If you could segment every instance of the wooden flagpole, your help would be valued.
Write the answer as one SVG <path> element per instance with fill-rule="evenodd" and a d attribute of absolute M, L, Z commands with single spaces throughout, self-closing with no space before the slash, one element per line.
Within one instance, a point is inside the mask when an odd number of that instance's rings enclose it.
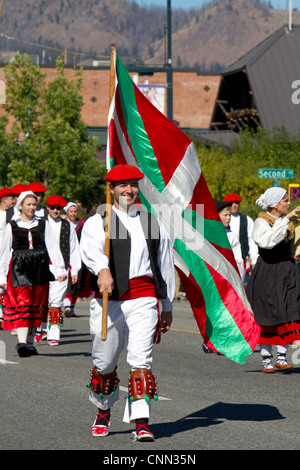
<path fill-rule="evenodd" d="M 109 186 L 109 181 L 106 184 L 106 213 L 105 236 L 105 240 L 104 253 L 109 260 L 110 254 L 110 234 L 111 212 L 111 194 Z M 107 338 L 107 320 L 108 298 L 108 291 L 107 289 L 103 292 L 102 313 L 102 323 L 101 338 L 104 342 Z M 114 94 L 115 82 L 114 56 L 115 46 L 113 43 L 111 46 L 111 59 L 110 76 L 109 99 L 109 109 Z M 109 170 L 109 168 L 106 169 Z"/>

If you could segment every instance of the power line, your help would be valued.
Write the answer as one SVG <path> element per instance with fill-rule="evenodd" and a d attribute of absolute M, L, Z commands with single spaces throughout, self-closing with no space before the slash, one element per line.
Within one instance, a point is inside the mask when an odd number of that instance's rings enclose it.
<path fill-rule="evenodd" d="M 0 37 L 2 37 L 8 40 L 13 41 L 20 42 L 20 43 L 40 48 L 44 49 L 48 49 L 53 51 L 60 52 L 62 51 L 62 48 L 57 48 L 36 43 L 17 38 L 13 36 L 9 36 L 3 33 L 0 33 Z M 66 49 L 63 50 L 65 50 L 70 54 L 74 55 L 75 56 L 80 56 L 96 58 L 101 59 L 99 58 L 110 59 L 110 56 L 106 55 L 95 55 L 74 51 L 70 51 Z"/>

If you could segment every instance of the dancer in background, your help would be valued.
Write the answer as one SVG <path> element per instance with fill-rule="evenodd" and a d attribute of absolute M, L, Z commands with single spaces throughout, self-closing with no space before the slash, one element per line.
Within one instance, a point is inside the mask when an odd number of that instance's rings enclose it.
<path fill-rule="evenodd" d="M 289 345 L 300 339 L 300 282 L 296 264 L 291 253 L 291 244 L 294 238 L 295 230 L 293 220 L 300 221 L 300 205 L 290 212 L 290 202 L 286 190 L 279 187 L 273 187 L 268 189 L 257 199 L 256 204 L 265 211 L 260 213 L 254 224 L 252 236 L 259 248 L 259 257 L 248 283 L 246 292 L 253 310 L 256 322 L 261 326 L 261 335 L 259 341 L 263 365 L 262 372 L 267 373 L 274 373 L 278 370 L 290 371 L 294 367 L 286 361 L 286 356 Z M 272 362 L 272 346 L 276 346 L 277 352 L 277 360 L 274 368 Z"/>
<path fill-rule="evenodd" d="M 230 226 L 231 218 L 231 203 L 226 201 L 216 202 L 216 205 L 220 219 L 224 226 L 226 230 L 227 236 L 237 264 L 242 281 L 245 276 L 246 272 L 242 255 L 241 246 L 238 236 L 231 230 L 231 224 Z"/>
<path fill-rule="evenodd" d="M 37 204 L 37 198 L 32 191 L 25 191 L 19 195 L 16 206 L 19 211 L 6 226 L 0 256 L 0 288 L 6 289 L 3 312 L 3 330 L 10 330 L 16 327 L 18 339 L 17 350 L 20 357 L 26 357 L 37 354 L 37 350 L 33 345 L 35 330 L 41 323 L 47 319 L 48 307 L 49 281 L 54 278 L 49 269 L 49 255 L 55 268 L 56 275 L 60 283 L 67 277 L 62 256 L 53 236 L 51 229 L 47 221 L 38 219 L 35 215 L 35 211 Z"/>
<path fill-rule="evenodd" d="M 239 195 L 232 193 L 225 195 L 224 201 L 231 203 L 231 218 L 230 225 L 231 231 L 235 233 L 238 237 L 241 245 L 242 255 L 244 262 L 245 272 L 244 276 L 241 280 L 245 283 L 248 279 L 257 261 L 258 255 L 258 248 L 254 241 L 252 237 L 253 225 L 254 223 L 250 216 L 240 213 L 240 206 L 242 199 Z"/>
<path fill-rule="evenodd" d="M 78 298 L 86 298 L 90 297 L 92 293 L 90 286 L 90 273 L 83 262 L 81 268 L 78 273 L 78 279 L 77 283 L 72 283 L 72 280 L 70 278 L 69 281 L 67 291 L 63 304 L 64 304 L 64 317 L 76 317 L 74 309 Z M 74 228 L 79 242 L 80 244 L 81 235 L 83 227 L 85 221 L 78 217 L 78 205 L 74 202 L 69 202 L 64 209 L 67 216 L 66 218 Z"/>
<path fill-rule="evenodd" d="M 48 220 L 53 232 L 56 242 L 59 246 L 65 263 L 65 268 L 70 275 L 72 285 L 77 284 L 78 278 L 78 273 L 81 267 L 81 261 L 78 241 L 75 230 L 68 220 L 62 219 L 61 214 L 63 208 L 67 205 L 67 201 L 60 195 L 52 195 L 46 199 L 48 214 Z M 62 282 L 55 280 L 50 282 L 49 293 L 49 316 L 47 324 L 47 338 L 49 346 L 55 346 L 59 345 L 60 339 L 60 328 L 63 322 L 63 316 L 62 309 L 63 301 L 65 297 L 68 285 L 68 278 Z M 53 273 L 53 265 L 50 265 L 50 269 Z"/>
<path fill-rule="evenodd" d="M 1 249 L 2 241 L 4 232 L 7 222 L 7 212 L 9 209 L 13 213 L 15 202 L 14 196 L 10 188 L 2 188 L 0 191 L 0 251 Z M 3 304 L 5 292 L 5 288 L 0 288 L 0 329 L 2 329 L 3 309 Z"/>

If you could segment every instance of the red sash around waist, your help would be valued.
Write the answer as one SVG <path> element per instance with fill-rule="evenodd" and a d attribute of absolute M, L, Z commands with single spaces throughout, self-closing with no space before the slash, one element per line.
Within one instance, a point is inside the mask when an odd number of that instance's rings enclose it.
<path fill-rule="evenodd" d="M 117 300 L 120 301 L 130 300 L 139 298 L 144 297 L 156 297 L 154 279 L 148 276 L 143 276 L 135 278 L 129 280 L 129 286 L 127 291 Z M 98 293 L 95 293 L 95 298 L 102 298 L 102 294 Z M 109 299 L 110 300 L 115 300 L 117 299 Z"/>

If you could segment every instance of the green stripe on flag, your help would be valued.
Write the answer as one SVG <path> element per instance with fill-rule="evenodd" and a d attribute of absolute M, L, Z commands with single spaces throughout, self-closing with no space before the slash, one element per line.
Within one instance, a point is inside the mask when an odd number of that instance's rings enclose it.
<path fill-rule="evenodd" d="M 117 55 L 117 70 L 121 103 L 126 127 L 134 153 L 140 168 L 160 193 L 165 189 L 165 184 L 161 174 L 157 160 L 150 142 L 142 120 L 136 105 L 134 84 L 131 78 L 119 57 Z"/>
<path fill-rule="evenodd" d="M 156 212 L 150 204 L 143 194 L 139 188 L 139 198 L 141 202 L 142 206 L 144 206 L 144 207 L 147 212 L 151 213 L 156 217 L 157 217 L 157 213 Z"/>
<path fill-rule="evenodd" d="M 231 248 L 223 223 L 220 221 L 207 219 L 201 216 L 197 211 L 188 208 L 183 211 L 182 217 L 208 241 L 222 248 L 226 248 L 231 250 Z"/>
<path fill-rule="evenodd" d="M 203 295 L 205 302 L 207 320 L 206 321 L 206 333 L 213 345 L 227 357 L 239 363 L 244 364 L 246 355 L 251 354 L 251 348 L 243 336 L 231 315 L 222 301 L 214 281 L 203 260 L 196 255 L 193 251 L 188 249 L 182 240 L 176 239 L 174 246 L 175 250 L 187 264 Z"/>

